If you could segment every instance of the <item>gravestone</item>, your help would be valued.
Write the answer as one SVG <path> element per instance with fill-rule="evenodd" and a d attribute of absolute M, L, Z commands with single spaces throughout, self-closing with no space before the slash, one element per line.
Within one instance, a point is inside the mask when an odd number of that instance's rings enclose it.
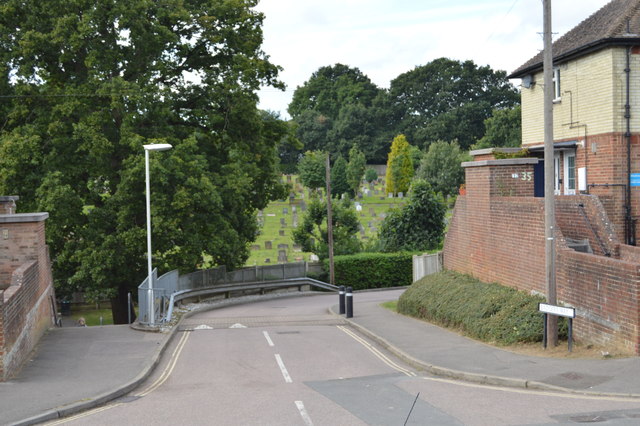
<path fill-rule="evenodd" d="M 281 230 L 283 229 L 279 230 L 279 236 L 285 236 L 285 230 Z"/>
<path fill-rule="evenodd" d="M 265 250 L 271 250 L 272 248 L 272 241 L 265 241 Z"/>
<path fill-rule="evenodd" d="M 297 208 L 296 206 L 292 206 L 292 213 L 295 214 L 297 213 Z"/>
<path fill-rule="evenodd" d="M 289 245 L 287 244 L 278 244 L 278 248 L 279 250 L 284 249 L 288 249 L 289 247 Z"/>
<path fill-rule="evenodd" d="M 293 218 L 292 222 L 292 226 L 297 228 L 298 226 L 298 219 L 297 215 L 294 215 Z"/>
<path fill-rule="evenodd" d="M 371 228 L 373 227 L 373 222 L 371 221 L 368 222 L 368 227 Z"/>
<path fill-rule="evenodd" d="M 379 195 L 379 190 L 375 189 L 374 191 L 374 195 L 377 195 L 375 196 Z"/>
<path fill-rule="evenodd" d="M 266 258 L 265 261 L 265 263 L 270 263 L 270 261 L 271 263 L 270 258 Z"/>
<path fill-rule="evenodd" d="M 283 215 L 287 215 L 288 213 L 288 209 L 289 208 L 285 207 L 283 209 Z"/>
<path fill-rule="evenodd" d="M 402 199 L 404 194 L 402 193 L 404 192 L 399 192 L 398 194 L 398 198 Z"/>
<path fill-rule="evenodd" d="M 359 203 L 355 203 L 355 208 L 357 212 L 361 212 L 362 210 L 362 205 Z"/>
<path fill-rule="evenodd" d="M 360 192 L 358 192 L 358 199 L 363 199 L 363 194 Z"/>
<path fill-rule="evenodd" d="M 375 213 L 375 211 L 373 207 L 370 207 L 369 209 L 369 213 L 370 215 L 374 215 Z"/>
<path fill-rule="evenodd" d="M 296 252 L 300 252 L 302 249 L 300 245 L 298 244 L 294 244 L 293 246 L 293 250 Z"/>
<path fill-rule="evenodd" d="M 257 214 L 258 217 L 261 218 L 262 218 L 264 213 L 263 214 L 263 210 L 259 210 Z"/>
<path fill-rule="evenodd" d="M 261 246 L 259 245 L 252 245 L 252 250 L 260 250 L 261 248 Z"/>
<path fill-rule="evenodd" d="M 288 261 L 287 258 L 287 254 L 286 250 L 279 250 L 278 253 L 278 262 L 281 263 L 285 263 Z"/>
<path fill-rule="evenodd" d="M 385 200 L 385 197 L 384 196 L 380 196 L 380 200 Z"/>
<path fill-rule="evenodd" d="M 371 215 L 371 217 L 375 218 L 377 216 L 375 210 Z"/>
<path fill-rule="evenodd" d="M 365 217 L 365 213 L 361 212 L 360 215 L 360 217 Z"/>
<path fill-rule="evenodd" d="M 290 194 L 289 201 L 290 204 L 295 202 L 295 194 Z"/>
<path fill-rule="evenodd" d="M 284 218 L 281 218 L 280 221 L 281 226 L 284 227 L 286 226 L 286 222 Z"/>
<path fill-rule="evenodd" d="M 393 193 L 389 193 L 387 194 L 388 198 L 393 198 Z"/>
<path fill-rule="evenodd" d="M 378 216 L 382 219 L 386 218 L 386 213 L 380 213 L 380 216 Z"/>

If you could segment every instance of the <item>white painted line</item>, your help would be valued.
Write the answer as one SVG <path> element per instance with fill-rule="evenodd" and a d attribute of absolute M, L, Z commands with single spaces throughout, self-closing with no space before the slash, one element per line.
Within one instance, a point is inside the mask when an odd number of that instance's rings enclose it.
<path fill-rule="evenodd" d="M 269 346 L 272 347 L 274 346 L 274 344 L 269 335 L 267 331 L 263 331 L 263 334 L 265 338 L 266 339 Z"/>
<path fill-rule="evenodd" d="M 313 426 L 313 423 L 311 419 L 306 410 L 302 401 L 295 401 L 295 404 L 298 409 L 301 416 L 306 426 Z"/>
<path fill-rule="evenodd" d="M 283 376 L 286 383 L 292 383 L 292 380 L 281 358 L 279 354 L 275 354 L 275 357 Z"/>
<path fill-rule="evenodd" d="M 229 327 L 231 329 L 246 328 L 248 327 L 244 325 L 239 323 L 236 323 L 234 324 Z"/>

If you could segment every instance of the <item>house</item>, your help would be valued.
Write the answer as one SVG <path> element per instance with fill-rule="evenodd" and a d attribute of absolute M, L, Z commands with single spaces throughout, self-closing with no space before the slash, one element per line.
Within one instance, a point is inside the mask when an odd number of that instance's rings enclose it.
<path fill-rule="evenodd" d="M 576 308 L 574 327 L 576 337 L 586 343 L 625 348 L 640 356 L 640 247 L 636 246 L 638 235 L 636 220 L 640 213 L 640 35 L 640 0 L 613 0 L 556 41 L 553 46 L 555 99 L 553 107 L 554 118 L 555 210 L 556 221 L 554 227 L 556 284 L 558 303 Z M 539 53 L 508 76 L 522 79 L 522 144 L 531 154 L 525 158 L 499 158 L 494 151 L 510 152 L 508 148 L 471 151 L 474 161 L 464 163 L 467 193 L 457 199 L 444 244 L 443 261 L 445 268 L 472 275 L 485 282 L 496 282 L 535 294 L 546 295 L 544 204 L 543 56 Z"/>
<path fill-rule="evenodd" d="M 569 195 L 581 193 L 598 195 L 615 227 L 618 238 L 628 244 L 635 245 L 638 239 L 637 219 L 640 213 L 640 0 L 613 0 L 553 43 L 553 82 L 554 87 L 553 128 L 555 151 L 554 161 L 556 173 L 555 186 L 557 194 Z M 540 116 L 543 109 L 543 53 L 541 52 L 507 76 L 521 79 L 522 125 L 522 145 L 535 156 L 543 157 L 544 123 Z M 536 196 L 544 196 L 542 160 L 536 167 Z"/>

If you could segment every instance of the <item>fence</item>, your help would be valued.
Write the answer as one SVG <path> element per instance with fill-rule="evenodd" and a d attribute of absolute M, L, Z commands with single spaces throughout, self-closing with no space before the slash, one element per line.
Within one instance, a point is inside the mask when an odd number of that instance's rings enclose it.
<path fill-rule="evenodd" d="M 439 252 L 434 254 L 414 255 L 413 258 L 413 282 L 417 281 L 425 276 L 436 273 L 441 271 L 443 263 L 442 252 Z"/>
<path fill-rule="evenodd" d="M 196 271 L 182 276 L 175 270 L 167 273 L 158 278 L 156 268 L 153 272 L 153 289 L 149 289 L 147 277 L 138 287 L 139 320 L 141 324 L 150 324 L 150 309 L 151 303 L 149 298 L 153 297 L 154 323 L 161 323 L 167 321 L 172 309 L 171 303 L 172 295 L 181 292 L 227 286 L 235 284 L 280 281 L 306 277 L 309 267 L 308 262 L 297 262 L 284 264 L 249 267 L 227 272 L 225 266 L 212 269 Z"/>

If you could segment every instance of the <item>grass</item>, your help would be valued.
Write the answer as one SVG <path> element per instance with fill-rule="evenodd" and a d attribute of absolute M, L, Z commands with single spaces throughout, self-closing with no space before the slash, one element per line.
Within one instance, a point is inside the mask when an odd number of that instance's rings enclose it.
<path fill-rule="evenodd" d="M 98 309 L 93 305 L 77 305 L 72 307 L 71 318 L 77 323 L 80 318 L 84 318 L 85 322 L 87 326 L 97 326 L 101 325 L 100 318 L 102 318 L 102 325 L 113 325 L 113 320 L 111 308 L 102 308 Z"/>
<path fill-rule="evenodd" d="M 391 301 L 385 302 L 381 304 L 382 307 L 392 311 L 395 312 L 397 312 L 397 305 L 398 301 L 396 300 Z"/>
<path fill-rule="evenodd" d="M 302 187 L 297 176 L 283 177 L 284 181 L 291 184 L 295 198 L 292 203 L 289 199 L 282 201 L 273 201 L 263 211 L 262 224 L 258 238 L 252 245 L 246 266 L 261 265 L 278 263 L 278 244 L 287 244 L 287 262 L 308 261 L 312 253 L 301 252 L 295 249 L 292 236 L 293 227 L 293 207 L 296 207 L 298 224 L 303 220 L 304 214 L 299 206 L 302 201 L 308 204 L 310 198 L 309 191 Z M 388 198 L 384 195 L 384 189 L 380 183 L 376 183 L 371 194 L 355 201 L 360 203 L 362 210 L 356 214 L 364 230 L 364 234 L 358 233 L 358 237 L 364 241 L 376 237 L 379 228 L 384 216 L 394 207 L 401 207 L 404 203 L 404 199 Z M 266 241 L 271 241 L 271 249 L 267 249 L 265 245 Z M 284 217 L 286 226 L 282 226 L 281 221 Z M 378 190 L 379 194 L 375 195 L 374 190 Z M 371 216 L 373 211 L 376 217 Z"/>

